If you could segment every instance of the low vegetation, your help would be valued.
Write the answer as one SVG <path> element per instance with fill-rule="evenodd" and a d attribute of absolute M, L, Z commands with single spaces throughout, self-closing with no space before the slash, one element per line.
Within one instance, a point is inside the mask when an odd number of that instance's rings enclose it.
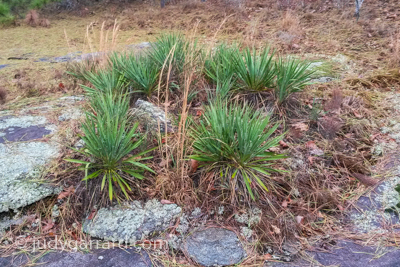
<path fill-rule="evenodd" d="M 214 93 L 209 93 L 209 103 L 200 119 L 200 123 L 189 132 L 193 143 L 192 159 L 201 162 L 212 172 L 219 173 L 222 187 L 229 189 L 232 203 L 255 201 L 260 193 L 257 188 L 267 191 L 268 177 L 277 170 L 273 169 L 271 161 L 282 159 L 284 155 L 276 155 L 268 150 L 278 145 L 284 135 L 275 133 L 280 124 L 273 124 L 270 119 L 270 115 L 263 115 L 261 111 L 248 105 L 247 101 L 230 103 L 228 95 L 233 86 L 237 94 L 267 91 L 276 86 L 278 91 L 285 91 L 279 97 L 280 104 L 293 93 L 300 91 L 311 75 L 307 64 L 298 60 L 285 63 L 280 59 L 275 63 L 273 55 L 267 47 L 259 53 L 253 48 L 240 51 L 238 47 L 218 46 L 217 52 L 205 61 L 205 74 L 210 80 Z M 82 162 L 86 171 L 85 180 L 103 176 L 102 189 L 108 180 L 110 199 L 116 193 L 112 188 L 114 180 L 127 198 L 126 190 L 130 188 L 118 171 L 124 172 L 138 178 L 144 178 L 133 170 L 127 169 L 126 163 L 149 170 L 145 165 L 133 162 L 133 156 L 127 161 L 120 161 L 139 146 L 141 141 L 131 142 L 135 137 L 137 125 L 128 131 L 128 104 L 131 97 L 139 93 L 144 94 L 149 100 L 158 87 L 159 77 L 164 69 L 169 69 L 166 73 L 174 76 L 167 81 L 175 81 L 178 87 L 185 87 L 185 82 L 178 83 L 184 74 L 188 58 L 197 63 L 194 67 L 202 70 L 200 54 L 206 54 L 198 49 L 196 39 L 191 42 L 181 35 L 172 34 L 161 36 L 148 53 L 137 55 L 112 53 L 107 60 L 108 64 L 93 71 L 85 70 L 82 74 L 70 72 L 75 77 L 80 77 L 91 86 L 81 85 L 91 99 L 90 109 L 83 127 L 83 139 L 88 145 L 88 151 L 95 160 L 94 164 L 90 162 Z M 161 86 L 164 91 L 169 87 L 164 79 Z M 95 171 L 89 175 L 87 171 L 89 167 Z M 222 75 L 222 82 L 218 79 Z M 228 70 L 229 74 L 223 73 Z M 238 187 L 242 189 L 237 192 Z"/>
<path fill-rule="evenodd" d="M 256 111 L 245 103 L 242 104 L 234 103 L 230 105 L 227 101 L 216 100 L 207 107 L 199 123 L 192 130 L 192 136 L 194 140 L 193 147 L 193 154 L 191 158 L 198 161 L 210 171 L 212 171 L 221 178 L 221 185 L 230 191 L 230 198 L 232 203 L 247 202 L 257 199 L 260 192 L 256 188 L 263 190 L 268 191 L 266 184 L 269 184 L 268 179 L 272 172 L 279 171 L 271 167 L 274 161 L 282 159 L 285 155 L 278 155 L 273 152 L 268 152 L 269 149 L 278 146 L 280 141 L 283 139 L 283 135 L 274 136 L 279 125 L 271 123 L 269 115 L 265 116 L 260 111 Z"/>
<path fill-rule="evenodd" d="M 15 20 L 15 19 L 24 17 L 27 12 L 30 19 L 32 19 L 35 25 L 31 26 L 37 26 L 36 24 L 42 23 L 38 20 L 38 16 L 35 10 L 41 8 L 50 2 L 55 0 L 0 0 L 0 24 L 8 24 Z M 31 22 L 27 21 L 28 25 Z M 31 9 L 34 12 L 30 12 Z"/>
<path fill-rule="evenodd" d="M 132 191 L 128 180 L 133 178 L 140 179 L 144 179 L 143 172 L 146 170 L 151 172 L 155 172 L 145 164 L 141 163 L 140 161 L 151 159 L 151 157 L 141 157 L 151 151 L 151 149 L 134 154 L 131 153 L 142 144 L 145 138 L 145 134 L 137 133 L 138 123 L 131 125 L 130 118 L 128 114 L 129 104 L 127 96 L 110 92 L 104 93 L 98 90 L 97 94 L 91 94 L 91 101 L 90 110 L 86 112 L 86 120 L 82 127 L 83 134 L 82 139 L 85 144 L 85 150 L 77 151 L 90 160 L 87 161 L 74 159 L 66 159 L 70 162 L 82 164 L 80 168 L 85 171 L 84 181 L 91 179 L 101 179 L 101 192 L 107 187 L 108 194 L 111 201 L 114 197 L 119 200 L 121 196 L 116 192 L 122 192 L 127 199 L 129 199 L 128 190 Z"/>
<path fill-rule="evenodd" d="M 208 215 L 207 219 L 238 228 L 242 227 L 233 218 L 249 207 L 261 209 L 261 221 L 251 227 L 253 238 L 263 244 L 280 249 L 285 242 L 306 240 L 311 243 L 316 235 L 336 233 L 338 222 L 356 199 L 377 180 L 371 167 L 382 158 L 374 150 L 377 143 L 391 141 L 389 136 L 378 134 L 389 116 L 387 104 L 382 97 L 384 91 L 394 91 L 399 85 L 399 34 L 393 30 L 396 20 L 381 10 L 367 7 L 372 20 L 361 19 L 355 24 L 353 7 L 340 9 L 325 3 L 309 3 L 297 9 L 282 5 L 275 9 L 275 1 L 248 1 L 243 9 L 220 3 L 182 3 L 167 5 L 159 14 L 145 4 L 137 3 L 139 11 L 128 10 L 119 28 L 114 25 L 119 9 L 111 7 L 104 16 L 81 16 L 91 24 L 86 34 L 96 35 L 98 21 L 105 20 L 100 30 L 115 29 L 128 40 L 117 49 L 113 39 L 112 48 L 80 49 L 77 44 L 95 43 L 70 36 L 66 37 L 73 51 L 101 52 L 98 57 L 78 63 L 68 63 L 68 73 L 55 86 L 58 93 L 66 84 L 68 90 L 85 94 L 87 100 L 85 121 L 76 130 L 86 145 L 83 149 L 66 152 L 67 161 L 59 165 L 64 171 L 55 178 L 74 186 L 77 190 L 71 197 L 76 213 L 83 217 L 94 208 L 131 199 L 144 200 L 155 198 L 181 205 L 186 213 L 199 206 Z M 152 130 L 132 116 L 131 109 L 138 98 L 144 99 L 159 107 L 173 123 Z M 23 95 L 46 95 L 44 89 L 13 74 L 6 79 L 9 84 L 15 81 L 15 92 L 7 90 L 7 102 L 12 103 L 19 91 Z M 127 51 L 126 45 L 150 40 L 150 48 Z M 267 255 L 263 247 L 256 243 L 257 253 Z M 225 214 L 216 214 L 220 206 L 225 208 Z M 258 258 L 250 264 L 262 266 Z M 203 22 L 195 25 L 195 17 Z M 104 31 L 97 36 L 108 36 Z M 167 129 L 167 134 L 162 133 L 161 128 Z"/>

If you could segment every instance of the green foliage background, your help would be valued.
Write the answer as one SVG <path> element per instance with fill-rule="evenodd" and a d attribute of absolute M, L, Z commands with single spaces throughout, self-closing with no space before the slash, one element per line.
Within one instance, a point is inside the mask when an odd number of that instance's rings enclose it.
<path fill-rule="evenodd" d="M 0 0 L 0 24 L 6 24 L 12 22 L 15 18 L 20 17 L 18 18 L 23 18 L 26 12 L 32 9 L 39 9 L 51 2 L 57 1 L 55 0 Z"/>

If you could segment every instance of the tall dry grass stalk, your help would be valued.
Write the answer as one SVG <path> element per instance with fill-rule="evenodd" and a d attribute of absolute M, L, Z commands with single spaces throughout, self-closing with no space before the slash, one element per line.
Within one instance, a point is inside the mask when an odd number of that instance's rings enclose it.
<path fill-rule="evenodd" d="M 185 152 L 186 139 L 187 121 L 189 109 L 188 108 L 188 97 L 194 76 L 198 67 L 197 64 L 198 64 L 196 54 L 196 34 L 198 26 L 200 21 L 196 21 L 198 22 L 195 24 L 193 32 L 189 39 L 190 42 L 186 65 L 184 71 L 184 85 L 183 100 L 180 119 L 178 127 L 178 147 L 177 156 L 178 162 L 177 166 L 181 171 L 181 177 L 184 177 L 185 168 L 183 163 L 186 157 Z"/>
<path fill-rule="evenodd" d="M 158 88 L 157 92 L 158 106 L 160 105 L 160 93 L 163 74 L 168 62 L 168 67 L 166 84 L 164 110 L 165 114 L 165 118 L 168 118 L 168 105 L 165 103 L 168 103 L 169 99 L 169 78 L 171 73 L 172 67 L 172 62 L 174 55 L 176 46 L 174 45 L 165 60 L 161 70 L 159 79 Z M 164 145 L 165 149 L 165 162 L 169 162 L 170 158 L 170 156 L 168 146 L 169 145 L 168 140 L 168 128 L 167 121 L 166 119 L 164 126 L 165 132 L 165 136 L 166 136 Z M 159 136 L 161 136 L 161 128 L 159 124 Z M 160 149 L 160 154 L 162 155 L 163 148 L 161 146 Z M 169 175 L 167 171 L 167 178 L 169 178 Z"/>
<path fill-rule="evenodd" d="M 389 58 L 389 66 L 393 68 L 399 68 L 400 66 L 400 29 L 391 36 L 391 43 L 390 45 L 391 55 Z"/>
<path fill-rule="evenodd" d="M 190 104 L 188 100 L 195 74 L 199 69 L 199 63 L 196 56 L 196 41 L 195 36 L 196 31 L 188 38 L 189 46 L 186 52 L 185 63 L 182 75 L 183 81 L 182 102 L 179 108 L 179 119 L 177 129 L 173 135 L 168 135 L 168 127 L 165 123 L 165 135 L 160 145 L 160 154 L 163 155 L 164 169 L 157 179 L 157 188 L 162 192 L 162 196 L 172 200 L 180 204 L 190 205 L 189 203 L 196 203 L 196 196 L 193 189 L 191 180 L 188 178 L 187 149 L 190 145 L 187 137 L 187 133 L 189 110 Z M 176 46 L 173 46 L 163 65 L 161 72 L 158 88 L 158 101 L 160 101 L 162 82 L 163 73 L 167 71 L 166 88 L 164 98 L 165 99 L 164 106 L 165 117 L 168 117 L 169 95 L 169 78 L 172 71 L 174 54 Z M 169 162 L 174 162 L 175 166 L 171 169 L 169 167 Z M 198 24 L 196 24 L 196 30 Z"/>
<path fill-rule="evenodd" d="M 111 34 L 111 39 L 109 36 L 111 31 L 105 29 L 105 21 L 102 23 L 98 37 L 94 26 L 96 25 L 92 23 L 86 27 L 86 32 L 85 36 L 84 49 L 88 48 L 91 53 L 98 52 L 103 52 L 107 53 L 116 49 L 118 37 L 118 33 L 120 26 L 115 19 L 113 26 Z"/>
<path fill-rule="evenodd" d="M 115 19 L 113 26 L 112 31 L 106 29 L 105 21 L 103 22 L 99 31 L 95 30 L 95 25 L 96 24 L 92 23 L 86 27 L 84 42 L 82 49 L 85 53 L 89 53 L 91 54 L 82 55 L 82 60 L 78 62 L 71 63 L 72 69 L 79 70 L 78 72 L 92 71 L 96 71 L 100 68 L 106 68 L 109 64 L 109 56 L 110 52 L 115 51 L 117 47 L 118 41 L 118 33 L 120 26 Z M 66 29 L 64 29 L 64 33 L 67 44 L 69 48 L 69 52 L 72 53 L 77 50 L 71 46 L 67 33 Z"/>

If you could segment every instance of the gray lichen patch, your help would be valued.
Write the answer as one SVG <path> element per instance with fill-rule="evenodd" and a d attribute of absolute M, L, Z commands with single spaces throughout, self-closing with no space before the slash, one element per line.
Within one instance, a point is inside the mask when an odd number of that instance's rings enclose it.
<path fill-rule="evenodd" d="M 182 209 L 175 204 L 162 205 L 159 201 L 153 199 L 147 202 L 143 205 L 138 201 L 120 206 L 105 208 L 100 209 L 92 220 L 85 220 L 83 227 L 83 231 L 92 236 L 115 242 L 123 242 L 133 244 L 138 240 L 141 240 L 164 231 L 173 224 L 176 219 L 180 216 Z"/>
<path fill-rule="evenodd" d="M 242 259 L 246 257 L 246 253 L 241 244 L 236 234 L 229 230 L 221 228 L 209 228 L 204 230 L 195 232 L 186 239 L 185 245 L 188 255 L 196 262 L 204 266 L 223 266 L 238 264 Z"/>
<path fill-rule="evenodd" d="M 83 115 L 82 111 L 80 109 L 76 108 L 72 108 L 64 111 L 58 118 L 59 121 L 76 120 L 82 117 Z"/>
<path fill-rule="evenodd" d="M 33 203 L 43 198 L 59 192 L 59 188 L 51 186 L 40 181 L 40 172 L 37 167 L 43 166 L 53 158 L 57 156 L 59 149 L 57 145 L 53 144 L 38 142 L 30 142 L 28 143 L 15 143 L 7 145 L 0 144 L 0 212 L 17 209 Z"/>
<path fill-rule="evenodd" d="M 390 107 L 397 111 L 400 111 L 400 94 L 396 93 L 388 93 L 385 100 L 386 101 L 389 103 L 390 103 Z"/>
<path fill-rule="evenodd" d="M 398 144 L 394 141 L 393 140 L 378 142 L 380 141 L 375 140 L 374 142 L 374 146 L 372 147 L 371 151 L 374 156 L 382 156 L 395 150 L 398 146 Z"/>
<path fill-rule="evenodd" d="M 6 129 L 12 127 L 17 127 L 26 128 L 32 126 L 43 125 L 47 123 L 47 121 L 46 117 L 40 116 L 18 116 L 20 117 L 14 116 L 3 116 L 5 117 L 0 117 L 0 129 Z"/>
<path fill-rule="evenodd" d="M 395 189 L 396 185 L 400 183 L 400 166 L 393 172 L 393 176 L 383 182 L 368 196 L 362 196 L 356 203 L 360 210 L 354 211 L 350 214 L 350 219 L 354 225 L 355 229 L 360 232 L 369 232 L 373 231 L 381 233 L 388 231 L 382 228 L 382 224 L 385 223 L 391 224 L 399 221 L 396 215 L 384 211 L 395 206 L 400 202 L 400 198 L 399 194 Z"/>
<path fill-rule="evenodd" d="M 167 126 L 167 132 L 174 132 L 174 128 L 172 126 L 171 121 L 166 115 L 164 110 L 157 106 L 156 106 L 149 102 L 140 99 L 136 101 L 135 106 L 131 111 L 133 116 L 139 121 L 151 132 L 155 133 L 159 132 L 164 133 L 166 132 L 165 125 Z"/>
<path fill-rule="evenodd" d="M 67 96 L 59 98 L 60 103 L 61 102 L 68 103 L 72 103 L 79 102 L 85 100 L 85 97 L 82 95 L 77 95 L 75 96 Z"/>
<path fill-rule="evenodd" d="M 244 213 L 240 214 L 235 214 L 235 220 L 240 223 L 245 224 L 250 227 L 255 225 L 259 223 L 261 219 L 262 212 L 259 208 L 255 207 L 249 210 Z"/>
<path fill-rule="evenodd" d="M 390 121 L 388 125 L 389 126 L 382 127 L 381 130 L 382 133 L 387 134 L 392 138 L 398 143 L 400 143 L 400 123 L 396 121 Z"/>

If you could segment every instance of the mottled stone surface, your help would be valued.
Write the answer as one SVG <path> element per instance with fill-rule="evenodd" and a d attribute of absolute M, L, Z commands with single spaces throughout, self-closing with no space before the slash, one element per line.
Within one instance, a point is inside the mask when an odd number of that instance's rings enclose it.
<path fill-rule="evenodd" d="M 45 127 L 37 126 L 30 126 L 28 127 L 11 127 L 4 129 L 1 130 L 0 135 L 0 143 L 20 141 L 28 141 L 30 140 L 39 139 L 53 132 Z"/>
<path fill-rule="evenodd" d="M 78 252 L 50 252 L 41 257 L 35 262 L 38 266 L 55 267 L 128 267 L 149 267 L 154 266 L 151 261 L 147 253 L 143 250 L 139 251 L 135 249 L 120 249 L 116 248 L 114 249 L 94 250 L 93 252 L 86 254 Z M 22 254 L 12 257 L 0 258 L 0 266 L 5 267 L 21 267 L 28 263 L 28 259 L 26 254 Z"/>
<path fill-rule="evenodd" d="M 40 142 L 27 142 L 29 143 L 0 144 L 0 212 L 17 209 L 33 203 L 43 198 L 59 192 L 59 188 L 47 185 L 40 181 L 42 170 L 37 166 L 42 166 L 58 155 L 58 148 L 55 144 L 51 144 Z"/>
<path fill-rule="evenodd" d="M 166 133 L 165 126 L 167 124 L 167 132 L 174 132 L 174 128 L 172 127 L 171 120 L 165 116 L 165 111 L 159 107 L 149 102 L 140 99 L 136 101 L 135 106 L 131 111 L 133 116 L 139 120 L 142 124 L 144 126 L 151 132 L 156 133 L 159 131 L 162 133 Z"/>
<path fill-rule="evenodd" d="M 176 219 L 180 216 L 182 209 L 175 204 L 169 204 L 165 205 L 156 200 L 150 200 L 144 204 L 144 205 L 137 201 L 119 206 L 100 209 L 92 220 L 85 219 L 83 226 L 83 231 L 88 234 L 94 237 L 101 238 L 105 240 L 115 241 L 133 244 L 138 240 L 142 240 L 148 237 L 166 230 L 168 228 L 174 224 Z"/>
<path fill-rule="evenodd" d="M 314 259 L 320 263 L 326 266 L 337 265 L 343 267 L 364 267 L 368 266 L 375 267 L 396 267 L 400 266 L 400 249 L 393 247 L 382 247 L 362 246 L 350 241 L 339 241 L 336 246 L 326 253 L 322 253 L 322 252 L 314 254 Z"/>
<path fill-rule="evenodd" d="M 224 266 L 236 264 L 246 257 L 246 253 L 241 244 L 236 234 L 229 230 L 221 228 L 209 228 L 204 230 L 195 232 L 192 235 L 188 236 L 185 242 L 185 247 L 188 255 L 196 262 L 204 266 Z"/>
<path fill-rule="evenodd" d="M 396 267 L 400 266 L 400 250 L 395 247 L 385 247 L 363 246 L 355 243 L 349 240 L 340 240 L 333 246 L 324 252 L 308 252 L 310 259 L 307 261 L 299 257 L 295 261 L 286 263 L 282 262 L 277 263 L 269 261 L 263 266 L 282 267 L 299 267 L 322 266 L 354 267 Z M 309 257 L 302 257 L 306 259 Z"/>
<path fill-rule="evenodd" d="M 83 115 L 82 111 L 80 109 L 76 108 L 70 108 L 72 109 L 65 110 L 58 118 L 59 121 L 76 120 L 80 119 Z"/>
<path fill-rule="evenodd" d="M 313 79 L 308 82 L 312 83 L 326 83 L 330 82 L 334 80 L 335 79 L 331 77 L 327 77 L 323 76 L 324 77 L 318 77 L 320 78 Z"/>
<path fill-rule="evenodd" d="M 15 210 L 35 202 L 48 196 L 58 193 L 61 189 L 48 184 L 48 181 L 44 181 L 42 175 L 46 170 L 46 166 L 50 161 L 58 156 L 61 146 L 58 140 L 57 131 L 57 125 L 50 122 L 47 116 L 52 115 L 51 111 L 58 111 L 61 109 L 61 113 L 67 113 L 72 116 L 64 116 L 64 119 L 75 119 L 78 108 L 73 106 L 84 98 L 81 96 L 67 96 L 53 101 L 46 101 L 44 105 L 28 105 L 24 109 L 4 111 L 0 117 L 0 212 L 6 212 L 10 210 Z M 40 141 L 38 140 L 50 134 L 49 139 Z M 75 110 L 72 115 L 67 112 Z"/>

